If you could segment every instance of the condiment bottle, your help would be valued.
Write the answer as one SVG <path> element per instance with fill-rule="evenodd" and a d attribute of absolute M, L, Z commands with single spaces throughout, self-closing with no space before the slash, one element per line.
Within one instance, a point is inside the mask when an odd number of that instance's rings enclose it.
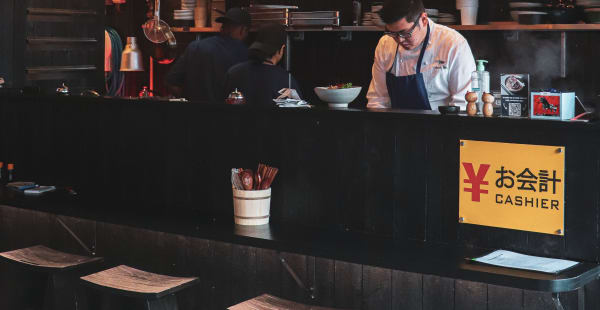
<path fill-rule="evenodd" d="M 476 103 L 478 99 L 478 94 L 475 92 L 467 92 L 465 96 L 466 101 L 468 102 L 467 107 L 467 113 L 469 116 L 473 116 L 477 114 L 477 108 Z"/>
<path fill-rule="evenodd" d="M 7 168 L 7 180 L 8 182 L 12 182 L 13 181 L 15 176 L 14 173 L 14 164 L 12 163 L 8 163 Z"/>
<path fill-rule="evenodd" d="M 485 117 L 489 117 L 493 116 L 493 104 L 495 100 L 494 96 L 489 93 L 484 93 L 483 96 L 482 100 L 484 103 L 483 109 L 483 113 Z"/>
<path fill-rule="evenodd" d="M 485 71 L 485 66 L 484 64 L 489 62 L 486 60 L 476 60 L 477 64 L 476 71 L 472 72 L 471 83 L 471 90 L 477 93 L 479 98 L 477 102 L 477 106 L 478 114 L 482 114 L 483 107 L 482 96 L 484 92 L 490 93 L 490 76 L 488 71 Z"/>

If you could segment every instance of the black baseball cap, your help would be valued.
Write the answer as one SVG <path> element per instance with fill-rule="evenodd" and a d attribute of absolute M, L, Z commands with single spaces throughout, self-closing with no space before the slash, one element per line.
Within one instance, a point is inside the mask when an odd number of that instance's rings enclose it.
<path fill-rule="evenodd" d="M 283 25 L 274 23 L 270 23 L 260 27 L 257 34 L 255 42 L 248 48 L 262 51 L 268 55 L 272 55 L 280 49 L 286 42 L 286 30 Z"/>
<path fill-rule="evenodd" d="M 251 16 L 247 11 L 240 8 L 231 8 L 226 12 L 224 16 L 217 17 L 215 21 L 219 23 L 228 23 L 241 25 L 250 26 L 251 24 Z"/>

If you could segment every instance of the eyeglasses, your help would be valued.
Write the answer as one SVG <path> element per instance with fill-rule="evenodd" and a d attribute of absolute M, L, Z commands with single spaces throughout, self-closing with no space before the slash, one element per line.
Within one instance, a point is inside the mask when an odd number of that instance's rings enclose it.
<path fill-rule="evenodd" d="M 384 34 L 390 36 L 394 38 L 400 38 L 407 39 L 411 38 L 412 34 L 416 28 L 419 24 L 419 19 L 417 19 L 414 23 L 414 25 L 407 31 L 399 32 L 385 31 Z"/>

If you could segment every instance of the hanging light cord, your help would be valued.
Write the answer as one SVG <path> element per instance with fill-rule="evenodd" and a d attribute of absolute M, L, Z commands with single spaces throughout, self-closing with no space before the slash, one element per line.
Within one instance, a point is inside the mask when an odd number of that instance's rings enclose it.
<path fill-rule="evenodd" d="M 108 96 L 121 96 L 122 94 L 124 82 L 124 74 L 120 70 L 120 66 L 123 48 L 122 40 L 116 30 L 110 27 L 105 28 L 109 36 L 111 43 L 112 50 L 111 61 L 111 70 L 108 74 L 106 81 L 106 90 Z"/>

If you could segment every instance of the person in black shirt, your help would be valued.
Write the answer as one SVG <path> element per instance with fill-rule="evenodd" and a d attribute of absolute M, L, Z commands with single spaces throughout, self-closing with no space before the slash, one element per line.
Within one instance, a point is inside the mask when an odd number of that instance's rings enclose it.
<path fill-rule="evenodd" d="M 286 32 L 284 26 L 277 24 L 267 24 L 258 30 L 256 41 L 249 47 L 249 61 L 241 63 L 232 67 L 227 73 L 225 85 L 225 96 L 236 89 L 243 93 L 246 100 L 246 104 L 266 107 L 275 106 L 274 99 L 281 95 L 277 92 L 284 88 L 290 88 L 288 74 L 284 69 L 277 65 L 283 57 L 285 48 L 286 38 Z M 299 91 L 299 85 L 293 77 L 291 79 L 291 88 Z"/>
<path fill-rule="evenodd" d="M 197 40 L 189 44 L 185 51 L 179 58 L 168 74 L 166 80 L 175 95 L 182 96 L 192 101 L 200 101 L 212 103 L 223 103 L 222 96 L 224 86 L 225 76 L 229 68 L 248 59 L 248 50 L 243 41 L 247 38 L 251 22 L 250 14 L 246 11 L 239 8 L 231 8 L 224 16 L 217 18 L 217 22 L 222 23 L 220 34 L 203 40 Z"/>

